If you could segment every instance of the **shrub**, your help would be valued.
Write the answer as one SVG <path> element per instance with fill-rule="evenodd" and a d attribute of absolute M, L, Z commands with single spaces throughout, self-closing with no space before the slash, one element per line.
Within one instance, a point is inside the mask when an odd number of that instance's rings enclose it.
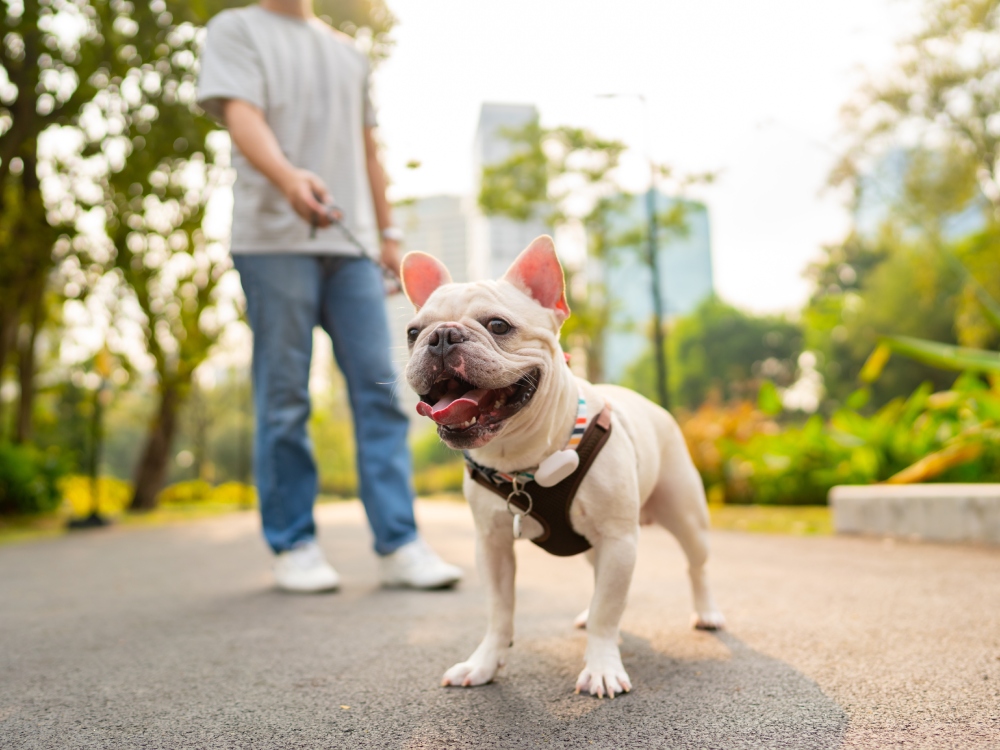
<path fill-rule="evenodd" d="M 232 505 L 240 506 L 246 503 L 254 506 L 257 501 L 257 496 L 254 488 L 238 482 L 230 482 L 214 487 L 210 484 L 201 480 L 192 480 L 172 484 L 162 490 L 157 497 L 159 505 L 174 505 L 209 504 Z"/>
<path fill-rule="evenodd" d="M 43 452 L 30 445 L 5 444 L 0 444 L 0 514 L 30 514 L 47 512 L 56 509 L 60 502 L 59 479 L 66 472 L 58 453 L 51 450 Z"/>
<path fill-rule="evenodd" d="M 447 464 L 429 466 L 420 471 L 414 473 L 414 485 L 416 492 L 420 495 L 430 495 L 448 492 L 461 492 L 465 467 L 465 463 L 460 459 Z"/>
<path fill-rule="evenodd" d="M 192 480 L 172 484 L 163 489 L 157 496 L 157 505 L 193 504 L 207 501 L 213 489 L 209 483 L 201 480 Z"/>
<path fill-rule="evenodd" d="M 243 506 L 256 506 L 258 501 L 255 487 L 238 482 L 234 481 L 219 485 L 212 490 L 208 498 L 211 503 L 226 505 Z"/>
<path fill-rule="evenodd" d="M 99 503 L 98 510 L 102 515 L 118 515 L 126 510 L 131 500 L 133 488 L 130 482 L 109 476 L 103 476 L 98 479 L 97 488 Z M 71 475 L 63 479 L 60 483 L 61 494 L 74 516 L 86 516 L 93 510 L 92 486 L 90 477 L 83 475 Z"/>
<path fill-rule="evenodd" d="M 707 405 L 680 423 L 711 500 L 733 503 L 790 504 L 825 504 L 830 487 L 840 484 L 863 484 L 875 482 L 994 482 L 1000 480 L 1000 384 L 991 388 L 979 377 L 963 374 L 950 390 L 933 393 L 930 384 L 918 388 L 909 398 L 893 400 L 869 416 L 860 413 L 869 394 L 863 390 L 854 393 L 846 407 L 839 410 L 826 423 L 817 415 L 803 423 L 781 426 L 747 403 L 725 406 Z"/>

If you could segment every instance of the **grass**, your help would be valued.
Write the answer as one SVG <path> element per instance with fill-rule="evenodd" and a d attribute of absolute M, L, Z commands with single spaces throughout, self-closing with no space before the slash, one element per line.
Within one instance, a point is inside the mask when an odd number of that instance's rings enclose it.
<path fill-rule="evenodd" d="M 712 527 L 715 529 L 800 536 L 832 535 L 833 531 L 832 518 L 830 508 L 826 506 L 727 505 L 711 504 L 709 508 Z"/>
<path fill-rule="evenodd" d="M 238 505 L 228 504 L 196 503 L 192 504 L 173 504 L 143 513 L 104 514 L 115 526 L 134 527 L 157 526 L 190 521 L 246 510 Z M 0 545 L 60 536 L 69 532 L 66 526 L 73 514 L 68 510 L 61 509 L 55 512 L 38 515 L 0 516 Z"/>
<path fill-rule="evenodd" d="M 711 504 L 710 509 L 712 527 L 716 529 L 801 536 L 832 535 L 832 521 L 829 508 L 824 506 L 752 506 Z M 171 504 L 146 513 L 120 513 L 109 516 L 116 526 L 135 527 L 147 527 L 187 522 L 239 511 L 246 509 L 232 504 L 193 503 L 189 504 Z M 0 516 L 0 545 L 59 536 L 67 533 L 66 524 L 71 514 L 67 509 L 46 514 L 26 516 Z M 440 493 L 426 499 L 463 502 L 459 493 Z M 343 499 L 331 496 L 321 496 L 319 502 L 335 502 Z"/>

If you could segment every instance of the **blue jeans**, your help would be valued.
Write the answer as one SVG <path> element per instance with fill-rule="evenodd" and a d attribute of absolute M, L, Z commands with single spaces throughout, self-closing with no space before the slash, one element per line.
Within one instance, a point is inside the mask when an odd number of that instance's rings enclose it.
<path fill-rule="evenodd" d="M 375 539 L 375 552 L 385 555 L 416 538 L 410 458 L 407 442 L 408 421 L 392 394 L 396 376 L 392 366 L 382 278 L 377 266 L 367 259 L 287 254 L 238 254 L 233 256 L 247 300 L 247 312 L 254 339 L 252 371 L 256 414 L 255 471 L 265 538 L 276 554 L 315 537 L 313 506 L 317 491 L 317 471 L 306 429 L 311 407 L 308 388 L 314 326 L 321 325 L 331 338 L 335 357 L 346 380 L 354 421 L 360 495 Z"/>

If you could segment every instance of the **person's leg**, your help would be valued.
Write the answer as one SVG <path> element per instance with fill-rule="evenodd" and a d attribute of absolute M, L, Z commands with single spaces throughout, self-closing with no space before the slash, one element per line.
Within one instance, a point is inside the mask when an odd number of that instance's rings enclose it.
<path fill-rule="evenodd" d="M 346 379 L 354 421 L 360 494 L 375 538 L 375 551 L 381 555 L 387 555 L 417 538 L 413 509 L 410 455 L 407 442 L 408 421 L 395 399 L 396 375 L 392 366 L 382 278 L 376 266 L 368 260 L 349 258 L 330 258 L 323 261 L 325 269 L 320 318 L 321 324 L 331 337 L 336 359 Z"/>
<path fill-rule="evenodd" d="M 252 368 L 256 417 L 255 472 L 265 539 L 275 553 L 285 552 L 314 538 L 313 506 L 317 490 L 317 473 L 306 428 L 310 410 L 308 386 L 313 330 L 319 319 L 321 276 L 316 258 L 309 256 L 276 254 L 272 255 L 235 255 L 234 259 L 247 300 L 247 314 L 254 336 Z"/>

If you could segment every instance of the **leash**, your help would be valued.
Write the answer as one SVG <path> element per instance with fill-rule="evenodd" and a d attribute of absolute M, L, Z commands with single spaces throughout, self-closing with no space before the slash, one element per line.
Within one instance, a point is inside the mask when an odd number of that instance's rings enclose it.
<path fill-rule="evenodd" d="M 382 273 L 386 294 L 390 295 L 402 291 L 400 279 L 378 259 L 369 253 L 367 249 L 348 228 L 341 218 L 336 218 L 337 213 L 343 218 L 343 212 L 334 204 L 329 204 L 324 206 L 327 212 L 327 217 L 333 225 L 339 228 L 342 234 L 359 252 L 361 257 L 375 264 Z M 310 224 L 309 239 L 315 239 L 318 226 L 318 216 L 313 214 Z"/>

